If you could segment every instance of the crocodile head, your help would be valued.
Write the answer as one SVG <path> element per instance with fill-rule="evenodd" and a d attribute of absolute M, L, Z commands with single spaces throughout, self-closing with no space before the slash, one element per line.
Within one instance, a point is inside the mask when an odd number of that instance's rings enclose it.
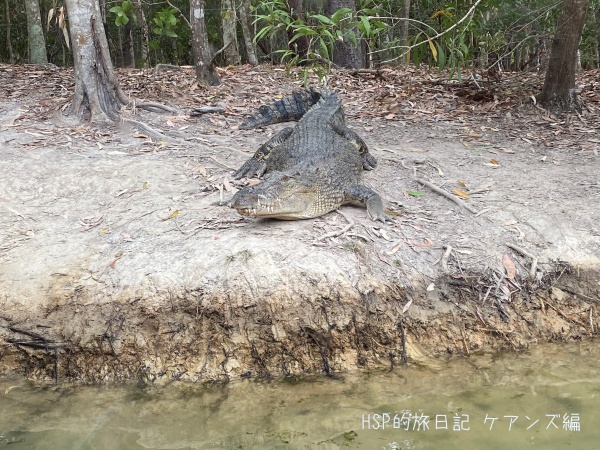
<path fill-rule="evenodd" d="M 316 213 L 314 207 L 317 203 L 318 197 L 317 187 L 313 181 L 307 179 L 307 174 L 274 172 L 260 184 L 243 188 L 234 195 L 228 206 L 237 210 L 241 215 L 259 218 L 272 218 L 284 220 L 294 220 L 314 217 L 324 212 Z"/>

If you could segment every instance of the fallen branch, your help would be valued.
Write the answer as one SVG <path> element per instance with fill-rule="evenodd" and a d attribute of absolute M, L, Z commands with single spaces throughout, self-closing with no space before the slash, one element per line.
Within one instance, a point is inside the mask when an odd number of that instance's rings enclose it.
<path fill-rule="evenodd" d="M 167 112 L 173 114 L 177 113 L 176 109 L 159 103 L 153 102 L 138 102 L 134 100 L 133 104 L 134 108 L 143 109 L 153 112 Z"/>
<path fill-rule="evenodd" d="M 466 203 L 458 197 L 450 193 L 427 181 L 417 178 L 414 179 L 421 184 L 428 187 L 435 192 L 449 199 L 468 211 L 474 214 L 477 214 L 477 211 L 471 206 Z"/>
<path fill-rule="evenodd" d="M 163 134 L 159 131 L 154 129 L 142 122 L 136 120 L 130 119 L 123 119 L 123 123 L 128 123 L 136 127 L 143 132 L 147 134 L 152 138 L 156 140 L 168 142 L 179 142 L 179 141 Z"/>
<path fill-rule="evenodd" d="M 209 113 L 218 113 L 225 112 L 225 108 L 218 106 L 204 106 L 206 107 L 194 108 L 190 111 L 190 116 L 198 116 Z"/>
<path fill-rule="evenodd" d="M 523 256 L 527 257 L 532 259 L 532 264 L 530 269 L 529 276 L 530 281 L 534 281 L 536 273 L 537 268 L 538 260 L 535 256 L 523 249 L 517 246 L 510 243 L 506 243 L 506 246 L 512 249 Z"/>

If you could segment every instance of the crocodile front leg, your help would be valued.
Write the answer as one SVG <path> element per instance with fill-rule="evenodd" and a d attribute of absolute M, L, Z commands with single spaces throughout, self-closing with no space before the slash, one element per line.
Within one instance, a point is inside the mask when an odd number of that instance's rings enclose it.
<path fill-rule="evenodd" d="M 331 123 L 332 130 L 348 141 L 356 147 L 361 157 L 364 170 L 373 170 L 377 165 L 377 161 L 375 157 L 369 153 L 368 147 L 362 138 L 355 132 L 348 128 L 345 124 Z"/>
<path fill-rule="evenodd" d="M 366 206 L 368 214 L 373 221 L 377 221 L 384 222 L 390 218 L 384 212 L 382 199 L 379 194 L 366 186 L 361 184 L 353 185 L 346 193 L 345 198 L 345 203 L 350 203 L 362 206 Z"/>
<path fill-rule="evenodd" d="M 262 176 L 265 172 L 267 168 L 267 160 L 272 151 L 283 144 L 293 132 L 293 128 L 287 127 L 273 137 L 259 148 L 252 157 L 243 164 L 241 168 L 234 173 L 234 178 L 239 179 L 245 177 L 250 178 L 256 175 L 258 177 Z"/>

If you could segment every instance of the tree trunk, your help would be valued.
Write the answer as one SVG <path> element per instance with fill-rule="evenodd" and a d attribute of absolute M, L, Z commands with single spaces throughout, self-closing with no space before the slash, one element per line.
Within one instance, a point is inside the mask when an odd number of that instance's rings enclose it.
<path fill-rule="evenodd" d="M 11 42 L 11 22 L 10 15 L 9 0 L 5 0 L 6 18 L 6 30 L 7 44 L 9 56 L 9 62 L 14 65 L 15 59 L 14 54 Z"/>
<path fill-rule="evenodd" d="M 224 54 L 225 63 L 228 65 L 241 65 L 241 59 L 237 42 L 237 38 L 236 25 L 237 23 L 235 5 L 235 0 L 222 0 L 222 23 L 223 45 L 225 47 Z"/>
<path fill-rule="evenodd" d="M 256 47 L 254 43 L 254 35 L 252 25 L 252 20 L 250 8 L 250 0 L 242 0 L 242 3 L 240 7 L 240 19 L 248 63 L 254 66 L 258 66 L 258 61 L 256 53 Z"/>
<path fill-rule="evenodd" d="M 128 23 L 123 26 L 122 53 L 123 51 L 123 67 L 130 68 L 135 67 L 135 63 L 134 48 L 132 34 L 132 20 L 130 19 Z"/>
<path fill-rule="evenodd" d="M 127 99 L 120 89 L 114 71 L 110 56 L 99 7 L 98 0 L 64 0 L 67 7 L 71 43 L 73 51 L 75 75 L 75 92 L 72 103 L 72 113 L 81 119 L 99 123 L 114 121 L 118 119 L 121 104 L 127 103 Z"/>
<path fill-rule="evenodd" d="M 408 48 L 409 46 L 409 30 L 410 6 L 411 3 L 410 0 L 404 0 L 403 2 L 402 17 L 403 19 L 400 32 L 401 46 Z M 410 58 L 410 53 L 407 53 L 403 59 L 403 64 L 408 65 Z"/>
<path fill-rule="evenodd" d="M 350 69 L 359 69 L 364 67 L 364 63 L 362 47 L 360 42 L 358 30 L 354 27 L 352 30 L 357 38 L 357 46 L 353 45 L 347 37 L 343 41 L 335 40 L 334 49 L 333 62 L 342 67 Z M 356 4 L 355 0 L 331 0 L 327 1 L 326 14 L 330 17 L 338 10 L 342 8 L 350 8 L 355 14 L 356 10 Z"/>
<path fill-rule="evenodd" d="M 133 4 L 136 10 L 137 21 L 136 26 L 138 30 L 140 37 L 140 54 L 138 60 L 142 67 L 148 66 L 149 62 L 149 33 L 144 11 L 142 7 L 141 0 L 134 0 Z"/>
<path fill-rule="evenodd" d="M 41 15 L 38 0 L 25 0 L 25 6 L 27 17 L 28 40 L 29 46 L 29 61 L 33 64 L 47 64 L 47 58 L 45 40 L 41 20 Z"/>
<path fill-rule="evenodd" d="M 190 20 L 192 35 L 192 50 L 197 79 L 199 83 L 205 86 L 215 86 L 220 84 L 220 80 L 212 62 L 210 52 L 204 17 L 205 13 L 204 4 L 204 0 L 190 0 Z"/>
<path fill-rule="evenodd" d="M 562 112 L 580 110 L 581 106 L 577 97 L 575 87 L 575 78 L 577 58 L 577 52 L 586 17 L 589 0 L 564 0 L 557 24 L 557 29 L 552 45 L 551 54 L 541 95 L 538 100 L 547 108 L 556 112 Z"/>
<path fill-rule="evenodd" d="M 292 43 L 295 49 L 296 54 L 300 57 L 301 63 L 305 62 L 308 55 L 310 43 L 309 42 L 308 36 L 301 36 Z M 303 12 L 303 5 L 302 0 L 287 0 L 288 12 L 293 20 L 300 20 L 304 21 Z M 294 30 L 291 28 L 287 30 L 288 42 L 295 36 Z"/>

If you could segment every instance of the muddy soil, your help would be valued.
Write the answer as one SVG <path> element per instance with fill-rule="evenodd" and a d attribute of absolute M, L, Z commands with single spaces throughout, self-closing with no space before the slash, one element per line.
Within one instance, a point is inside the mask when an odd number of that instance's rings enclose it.
<path fill-rule="evenodd" d="M 531 104 L 519 104 L 508 112 L 450 114 L 442 98 L 438 113 L 408 94 L 394 115 L 377 101 L 366 104 L 357 96 L 362 84 L 330 86 L 346 101 L 347 122 L 365 141 L 380 163 L 376 170 L 365 173 L 365 182 L 382 195 L 393 223 L 372 223 L 363 208 L 348 206 L 317 219 L 298 221 L 246 219 L 222 204 L 240 187 L 230 174 L 283 125 L 243 132 L 236 128 L 244 114 L 299 86 L 297 81 L 270 67 L 222 71 L 223 86 L 207 91 L 193 85 L 193 72 L 188 69 L 176 75 L 189 86 L 179 97 L 161 73 L 121 72 L 120 77 L 145 79 L 141 85 L 178 110 L 173 115 L 125 108 L 123 117 L 142 122 L 172 138 L 161 141 L 129 121 L 114 127 L 72 124 L 61 114 L 73 82 L 71 71 L 30 67 L 0 66 L 0 281 L 0 374 L 19 373 L 32 378 L 90 381 L 140 380 L 158 382 L 179 379 L 195 381 L 318 373 L 333 374 L 405 363 L 430 364 L 437 358 L 506 348 L 519 350 L 541 341 L 588 339 L 598 334 L 598 303 L 600 299 L 600 192 L 597 124 L 589 111 L 569 120 L 588 134 L 562 133 L 563 145 L 553 147 L 534 139 L 538 125 L 546 130 L 555 123 Z M 226 112 L 189 117 L 190 106 L 223 105 Z M 416 180 L 425 180 L 458 197 L 459 205 Z M 390 90 L 389 82 L 374 79 L 367 86 Z M 31 89 L 32 79 L 45 87 Z M 460 98 L 447 94 L 456 105 Z"/>

